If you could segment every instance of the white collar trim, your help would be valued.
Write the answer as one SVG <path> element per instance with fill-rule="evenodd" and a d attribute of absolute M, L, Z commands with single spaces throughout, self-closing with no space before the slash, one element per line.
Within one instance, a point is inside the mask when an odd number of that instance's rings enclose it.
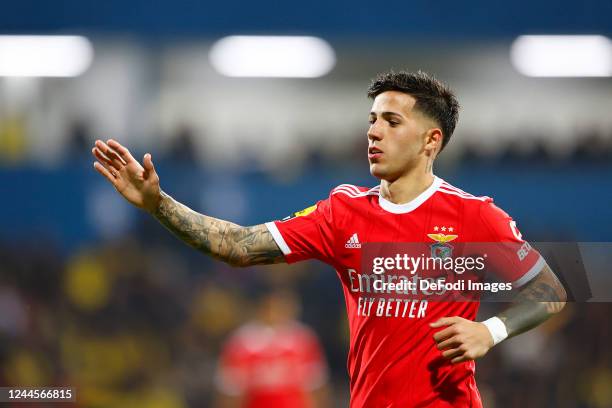
<path fill-rule="evenodd" d="M 379 205 L 385 210 L 392 213 L 397 214 L 409 213 L 417 208 L 433 195 L 438 189 L 444 180 L 434 175 L 434 180 L 432 184 L 423 192 L 413 200 L 407 203 L 400 204 L 396 204 L 383 198 L 379 191 Z"/>

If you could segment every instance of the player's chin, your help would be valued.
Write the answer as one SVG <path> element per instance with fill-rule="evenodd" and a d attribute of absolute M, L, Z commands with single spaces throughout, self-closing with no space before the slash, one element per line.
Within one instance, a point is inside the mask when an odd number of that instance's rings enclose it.
<path fill-rule="evenodd" d="M 382 179 L 384 178 L 387 172 L 385 170 L 383 166 L 379 163 L 374 163 L 370 162 L 370 171 L 371 175 L 377 178 Z"/>

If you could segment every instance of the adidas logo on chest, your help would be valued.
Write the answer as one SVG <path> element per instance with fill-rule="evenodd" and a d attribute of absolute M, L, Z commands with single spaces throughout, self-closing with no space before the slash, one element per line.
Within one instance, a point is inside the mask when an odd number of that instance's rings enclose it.
<path fill-rule="evenodd" d="M 351 249 L 360 248 L 361 248 L 361 244 L 359 241 L 359 239 L 357 233 L 354 233 L 345 244 L 345 248 Z"/>

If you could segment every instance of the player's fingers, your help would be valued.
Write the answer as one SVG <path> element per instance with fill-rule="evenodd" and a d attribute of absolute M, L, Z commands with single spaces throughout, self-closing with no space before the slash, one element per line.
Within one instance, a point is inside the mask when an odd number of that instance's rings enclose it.
<path fill-rule="evenodd" d="M 105 157 L 102 153 L 97 147 L 93 147 L 91 151 L 92 151 L 92 155 L 98 160 L 101 161 L 108 162 L 108 158 Z"/>
<path fill-rule="evenodd" d="M 461 355 L 452 359 L 451 362 L 453 364 L 461 363 L 462 362 L 471 360 L 473 360 L 464 354 L 462 355 Z"/>
<path fill-rule="evenodd" d="M 443 317 L 432 323 L 430 323 L 430 327 L 436 328 L 453 324 L 457 322 L 459 318 L 455 317 Z"/>
<path fill-rule="evenodd" d="M 433 337 L 435 342 L 438 343 L 454 336 L 456 333 L 455 329 L 451 326 L 439 331 L 435 333 Z"/>
<path fill-rule="evenodd" d="M 107 140 L 108 147 L 109 146 L 117 152 L 126 163 L 134 162 L 135 160 L 134 158 L 129 151 L 129 150 L 122 145 L 116 141 L 112 139 Z"/>
<path fill-rule="evenodd" d="M 152 161 L 152 156 L 150 153 L 146 153 L 143 158 L 143 166 L 148 176 L 156 173 L 153 162 Z"/>
<path fill-rule="evenodd" d="M 115 185 L 116 181 L 117 181 L 114 175 L 105 167 L 99 162 L 95 161 L 97 162 L 94 162 L 94 168 L 101 174 L 110 182 L 114 185 Z"/>
<path fill-rule="evenodd" d="M 462 357 L 464 353 L 464 351 L 459 348 L 457 348 L 453 349 L 445 350 L 442 354 L 443 357 L 448 359 L 452 359 L 460 357 Z"/>
<path fill-rule="evenodd" d="M 96 147 L 92 148 L 92 152 L 95 158 L 100 162 L 112 167 L 117 170 L 121 170 L 122 166 L 122 164 L 116 160 L 111 160 L 107 157 Z"/>
<path fill-rule="evenodd" d="M 457 336 L 454 336 L 440 342 L 436 345 L 439 350 L 443 350 L 446 349 L 450 347 L 455 347 L 460 345 L 461 343 L 457 338 Z"/>
<path fill-rule="evenodd" d="M 98 161 L 97 163 L 98 163 L 112 175 L 114 179 L 118 178 L 119 176 L 119 172 L 113 167 L 107 163 Z"/>
<path fill-rule="evenodd" d="M 114 162 L 118 165 L 125 165 L 126 161 L 114 150 L 101 140 L 96 140 L 95 147 L 103 153 L 110 161 Z"/>

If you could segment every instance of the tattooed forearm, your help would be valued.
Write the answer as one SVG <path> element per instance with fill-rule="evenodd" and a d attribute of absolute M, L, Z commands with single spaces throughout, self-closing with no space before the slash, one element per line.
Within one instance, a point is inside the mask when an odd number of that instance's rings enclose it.
<path fill-rule="evenodd" d="M 246 266 L 258 264 L 267 264 L 283 262 L 284 258 L 272 236 L 264 225 L 245 227 L 198 213 L 173 199 L 163 192 L 158 208 L 152 215 L 176 236 L 191 246 L 215 258 L 235 266 Z"/>
<path fill-rule="evenodd" d="M 265 225 L 257 225 L 250 227 L 239 227 L 229 228 L 231 238 L 228 252 L 225 261 L 236 266 L 245 266 L 263 264 L 279 263 L 284 261 L 284 256 Z"/>
<path fill-rule="evenodd" d="M 508 332 L 508 336 L 511 337 L 524 332 L 542 323 L 554 314 L 559 312 L 564 307 L 566 298 L 566 292 L 559 280 L 547 265 L 546 265 L 539 275 L 521 289 L 512 305 L 497 316 L 505 323 Z"/>

